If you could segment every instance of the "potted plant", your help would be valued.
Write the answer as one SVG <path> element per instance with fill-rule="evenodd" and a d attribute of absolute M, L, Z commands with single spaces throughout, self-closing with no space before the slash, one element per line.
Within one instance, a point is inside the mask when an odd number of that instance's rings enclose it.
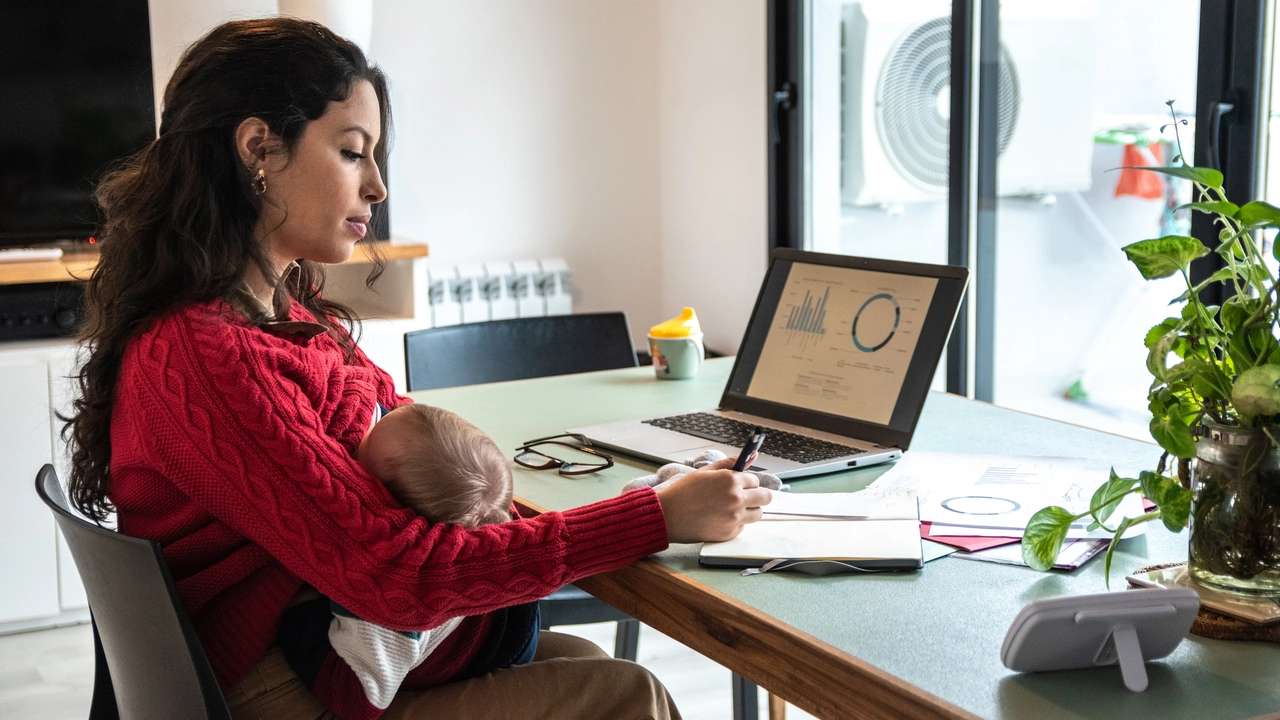
<path fill-rule="evenodd" d="M 1090 529 L 1103 528 L 1117 539 L 1131 526 L 1159 518 L 1174 533 L 1190 523 L 1189 572 L 1196 582 L 1222 591 L 1280 597 L 1280 341 L 1276 340 L 1280 310 L 1280 289 L 1256 238 L 1260 229 L 1280 227 L 1280 208 L 1258 201 L 1237 206 L 1224 195 L 1220 171 L 1186 165 L 1182 157 L 1179 137 L 1178 155 L 1168 167 L 1138 168 L 1188 180 L 1194 185 L 1192 210 L 1213 215 L 1218 237 L 1202 240 L 1176 235 L 1137 242 L 1122 249 L 1146 280 L 1182 275 L 1187 289 L 1170 304 L 1181 309 L 1146 333 L 1147 367 L 1153 377 L 1148 396 L 1152 436 L 1164 451 L 1155 469 L 1130 479 L 1115 474 L 1094 493 L 1088 510 L 1077 514 L 1057 506 L 1043 508 L 1029 520 L 1022 543 L 1023 560 L 1033 569 L 1046 570 L 1053 566 L 1070 525 L 1088 519 Z M 1190 282 L 1190 262 L 1215 251 L 1226 265 L 1200 284 Z M 1137 517 L 1112 518 L 1122 498 L 1139 491 L 1157 507 Z M 1206 305 L 1199 296 L 1210 283 L 1224 283 L 1227 297 L 1221 306 Z M 1115 544 L 1114 539 L 1104 559 L 1108 578 Z"/>

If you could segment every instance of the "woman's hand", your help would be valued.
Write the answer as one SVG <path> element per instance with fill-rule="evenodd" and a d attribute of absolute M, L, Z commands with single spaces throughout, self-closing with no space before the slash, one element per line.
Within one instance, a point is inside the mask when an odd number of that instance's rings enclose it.
<path fill-rule="evenodd" d="M 683 476 L 657 492 L 665 517 L 670 542 L 675 543 L 725 541 L 737 536 L 745 524 L 759 520 L 762 515 L 761 507 L 771 501 L 770 490 L 760 487 L 757 477 L 751 474 L 731 471 L 735 458 L 727 458 Z"/>

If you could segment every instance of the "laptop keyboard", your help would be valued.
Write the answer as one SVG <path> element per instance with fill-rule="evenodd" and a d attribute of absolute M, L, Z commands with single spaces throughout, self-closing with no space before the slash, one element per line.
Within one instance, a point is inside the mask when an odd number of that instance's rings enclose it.
<path fill-rule="evenodd" d="M 647 424 L 716 442 L 737 447 L 743 446 L 757 426 L 744 422 L 704 412 L 699 412 L 642 421 Z M 865 450 L 764 427 L 767 437 L 760 453 L 802 463 L 811 463 L 840 457 L 866 454 Z"/>

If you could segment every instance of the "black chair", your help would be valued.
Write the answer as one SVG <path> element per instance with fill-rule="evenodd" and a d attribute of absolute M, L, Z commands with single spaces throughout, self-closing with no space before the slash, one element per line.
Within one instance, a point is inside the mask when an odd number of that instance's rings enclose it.
<path fill-rule="evenodd" d="M 457 325 L 405 333 L 405 352 L 408 389 L 413 391 L 560 375 L 638 366 L 625 313 L 616 312 L 513 319 Z"/>
<path fill-rule="evenodd" d="M 199 720 L 230 720 L 230 713 L 192 625 L 181 604 L 159 546 L 155 542 L 130 537 L 88 522 L 71 512 L 53 466 L 46 464 L 39 470 L 35 485 L 40 498 L 50 508 L 73 556 L 88 597 L 94 626 L 95 656 L 95 682 L 89 720 L 176 718 Z"/>
<path fill-rule="evenodd" d="M 436 328 L 406 333 L 405 350 L 408 391 L 415 391 L 638 366 L 625 313 L 617 312 L 510 319 Z M 636 660 L 639 634 L 638 621 L 570 584 L 539 602 L 543 630 L 553 626 L 617 621 L 614 657 Z"/>

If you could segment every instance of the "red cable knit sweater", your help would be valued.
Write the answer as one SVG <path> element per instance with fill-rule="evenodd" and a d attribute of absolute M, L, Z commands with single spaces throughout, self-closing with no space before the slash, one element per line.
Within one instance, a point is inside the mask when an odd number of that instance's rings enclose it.
<path fill-rule="evenodd" d="M 344 352 L 328 334 L 305 340 L 269 335 L 221 300 L 182 308 L 162 317 L 130 344 L 123 359 L 113 412 L 110 496 L 117 508 L 120 531 L 160 543 L 183 602 L 224 691 L 237 685 L 270 647 L 285 607 L 304 581 L 369 622 L 404 630 L 428 629 L 451 617 L 470 616 L 429 659 L 423 673 L 445 679 L 464 668 L 477 651 L 488 627 L 484 613 L 536 599 L 584 576 L 621 567 L 667 547 L 665 523 L 655 494 L 650 490 L 629 493 L 577 509 L 475 529 L 431 523 L 396 504 L 384 487 L 357 465 L 353 455 L 375 401 L 390 407 L 409 401 L 395 394 L 390 378 L 360 354 L 344 371 Z M 308 321 L 315 319 L 295 302 L 290 319 Z"/>

